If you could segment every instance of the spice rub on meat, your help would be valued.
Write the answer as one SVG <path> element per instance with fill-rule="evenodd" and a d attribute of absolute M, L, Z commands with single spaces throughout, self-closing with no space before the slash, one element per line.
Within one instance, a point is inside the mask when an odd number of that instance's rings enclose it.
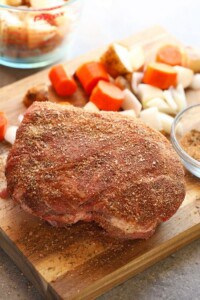
<path fill-rule="evenodd" d="M 49 222 L 53 225 L 61 225 L 72 224 L 80 220 L 87 221 L 95 221 L 111 235 L 116 237 L 133 239 L 138 238 L 148 238 L 153 234 L 157 225 L 171 217 L 177 210 L 185 197 L 184 174 L 182 165 L 167 139 L 158 132 L 146 126 L 138 119 L 133 120 L 119 114 L 110 112 L 92 113 L 83 111 L 82 109 L 45 102 L 35 102 L 27 111 L 17 133 L 17 137 L 7 159 L 6 172 L 8 194 L 15 201 L 19 203 L 23 209 Z"/>

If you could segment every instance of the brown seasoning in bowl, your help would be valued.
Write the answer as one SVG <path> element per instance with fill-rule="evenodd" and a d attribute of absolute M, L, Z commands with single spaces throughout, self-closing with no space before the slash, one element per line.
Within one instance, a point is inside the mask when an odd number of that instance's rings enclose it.
<path fill-rule="evenodd" d="M 193 158 L 198 161 L 200 161 L 200 131 L 196 130 L 192 130 L 187 133 L 181 138 L 180 143 L 182 147 L 185 151 L 188 154 Z"/>

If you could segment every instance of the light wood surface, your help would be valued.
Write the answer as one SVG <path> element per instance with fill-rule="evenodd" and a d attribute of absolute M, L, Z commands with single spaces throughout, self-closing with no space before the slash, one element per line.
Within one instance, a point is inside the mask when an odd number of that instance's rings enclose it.
<path fill-rule="evenodd" d="M 160 225 L 154 236 L 146 241 L 121 241 L 110 238 L 95 224 L 78 223 L 67 228 L 54 228 L 23 211 L 9 200 L 0 200 L 0 246 L 10 256 L 46 299 L 92 299 L 172 253 L 200 236 L 200 189 L 199 180 L 187 173 L 186 177 L 187 187 L 187 194 L 184 203 L 175 215 L 168 221 Z M 46 70 L 15 83 L 0 90 L 0 110 L 5 111 L 11 124 L 16 124 L 18 115 L 24 110 L 21 100 L 27 88 L 38 83 L 46 82 L 48 70 Z M 150 60 L 158 46 L 163 42 L 176 41 L 160 27 L 155 27 L 127 39 L 124 43 L 128 45 L 142 44 Z M 4 169 L 5 161 L 9 146 L 5 144 L 0 146 L 0 186 L 5 187 Z M 103 49 L 88 54 L 68 63 L 68 68 L 72 73 L 81 62 L 97 58 Z M 188 103 L 200 102 L 200 93 L 188 92 Z"/>

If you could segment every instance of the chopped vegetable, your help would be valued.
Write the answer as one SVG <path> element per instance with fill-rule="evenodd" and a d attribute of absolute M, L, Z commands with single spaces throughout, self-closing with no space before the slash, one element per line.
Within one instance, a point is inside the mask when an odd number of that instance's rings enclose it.
<path fill-rule="evenodd" d="M 176 103 L 177 107 L 177 111 L 179 112 L 187 107 L 187 102 L 185 92 L 182 85 L 180 84 L 175 88 L 177 89 L 171 88 L 170 90 L 173 98 Z"/>
<path fill-rule="evenodd" d="M 72 76 L 68 75 L 62 65 L 57 65 L 53 67 L 52 67 L 49 73 L 49 77 L 52 84 L 56 92 L 59 96 L 69 96 L 75 93 L 77 89 L 77 85 L 75 81 Z"/>
<path fill-rule="evenodd" d="M 23 1 L 21 0 L 8 0 L 4 2 L 8 2 L 5 4 L 12 6 L 18 6 L 23 5 Z"/>
<path fill-rule="evenodd" d="M 165 101 L 161 98 L 157 98 L 159 97 L 155 98 L 154 98 L 145 103 L 144 108 L 157 107 L 160 112 L 162 112 L 171 114 L 175 113 L 173 111 Z"/>
<path fill-rule="evenodd" d="M 70 102 L 66 101 L 56 101 L 56 103 L 57 103 L 64 106 L 72 105 Z M 54 102 L 53 100 L 52 102 Z"/>
<path fill-rule="evenodd" d="M 160 98 L 164 98 L 163 91 L 160 89 L 150 85 L 146 84 L 139 84 L 137 90 L 138 88 L 138 93 L 137 93 L 139 97 L 142 102 L 143 106 L 144 106 L 147 101 L 152 99 L 155 98 L 159 97 Z"/>
<path fill-rule="evenodd" d="M 16 133 L 18 129 L 18 127 L 16 126 L 9 126 L 6 131 L 5 134 L 5 140 L 11 144 L 14 144 L 16 137 Z"/>
<path fill-rule="evenodd" d="M 82 65 L 77 69 L 76 74 L 77 77 L 81 83 L 84 89 L 88 95 L 92 92 L 93 89 L 100 80 L 110 81 L 109 80 L 109 76 L 105 69 L 105 68 L 102 63 L 93 61 L 92 62 L 88 62 Z"/>
<path fill-rule="evenodd" d="M 99 112 L 99 111 L 98 107 L 92 102 L 90 101 L 82 108 L 86 111 L 91 112 Z"/>
<path fill-rule="evenodd" d="M 192 81 L 190 85 L 190 89 L 191 88 L 195 90 L 199 90 L 200 88 L 200 74 L 194 74 Z"/>
<path fill-rule="evenodd" d="M 124 99 L 124 95 L 122 91 L 117 87 L 113 84 L 105 81 L 99 81 L 95 88 L 94 89 L 90 97 L 90 101 L 94 103 L 99 109 L 107 111 L 118 111 L 120 108 L 122 104 Z"/>
<path fill-rule="evenodd" d="M 141 110 L 140 116 L 144 123 L 153 128 L 159 131 L 163 130 L 162 129 L 162 124 L 160 118 L 159 112 L 157 108 L 158 107 L 153 107 L 146 109 L 142 111 Z"/>
<path fill-rule="evenodd" d="M 101 60 L 109 74 L 115 78 L 120 75 L 124 75 L 133 71 L 131 63 L 130 54 L 127 48 L 119 44 L 115 43 L 114 43 L 112 44 L 111 44 L 107 51 L 102 55 Z"/>
<path fill-rule="evenodd" d="M 136 115 L 140 115 L 139 114 L 142 108 L 142 106 L 140 102 L 137 98 L 130 90 L 126 89 L 123 91 L 124 99 L 121 107 L 125 110 L 129 110 L 133 109 L 135 111 Z"/>
<path fill-rule="evenodd" d="M 20 124 L 23 120 L 24 116 L 25 115 L 21 114 L 18 116 L 18 120 Z"/>
<path fill-rule="evenodd" d="M 126 78 L 122 76 L 118 76 L 114 81 L 114 84 L 122 90 L 126 89 L 130 89 L 130 84 Z"/>
<path fill-rule="evenodd" d="M 120 111 L 119 113 L 128 117 L 132 118 L 136 118 L 136 115 L 135 110 L 132 109 L 128 110 Z"/>
<path fill-rule="evenodd" d="M 164 45 L 158 50 L 156 58 L 156 61 L 162 63 L 173 66 L 180 65 L 182 65 L 182 54 L 181 50 L 178 46 L 172 45 Z"/>
<path fill-rule="evenodd" d="M 185 49 L 185 57 L 184 66 L 192 70 L 196 73 L 200 72 L 200 49 L 188 47 L 186 48 Z"/>
<path fill-rule="evenodd" d="M 179 83 L 183 85 L 183 88 L 187 88 L 191 84 L 194 74 L 192 70 L 191 69 L 180 66 L 175 66 L 174 69 L 176 70 L 177 74 L 177 81 L 178 85 Z"/>
<path fill-rule="evenodd" d="M 131 64 L 133 71 L 137 71 L 142 69 L 144 67 L 145 61 L 145 57 L 143 48 L 140 46 L 135 46 L 131 48 L 129 53 L 131 62 Z"/>
<path fill-rule="evenodd" d="M 175 115 L 178 109 L 178 107 L 172 95 L 172 94 L 171 90 L 166 90 L 163 92 L 164 96 L 164 97 L 167 103 L 172 110 Z"/>
<path fill-rule="evenodd" d="M 0 112 L 0 140 L 1 142 L 4 138 L 6 130 L 7 124 L 8 123 L 4 113 L 2 112 Z"/>
<path fill-rule="evenodd" d="M 30 88 L 26 93 L 23 99 L 23 102 L 26 107 L 28 107 L 36 101 L 49 101 L 48 88 L 46 84 L 42 83 L 40 84 L 39 84 Z"/>
<path fill-rule="evenodd" d="M 30 0 L 31 7 L 38 9 L 41 9 L 54 7 L 58 7 L 66 3 L 65 2 L 64 0 L 39 0 L 41 1 L 35 0 Z"/>
<path fill-rule="evenodd" d="M 143 77 L 143 73 L 141 72 L 135 72 L 132 74 L 131 83 L 131 87 L 133 91 L 133 92 L 137 94 L 138 92 L 138 86 L 142 81 Z"/>
<path fill-rule="evenodd" d="M 174 68 L 168 65 L 161 63 L 157 63 L 153 62 L 155 63 L 150 63 L 147 67 L 144 73 L 144 75 L 143 82 L 157 87 L 161 89 L 167 89 L 171 86 L 176 86 L 177 80 L 177 74 Z"/>
<path fill-rule="evenodd" d="M 159 115 L 162 125 L 163 129 L 166 133 L 170 134 L 171 130 L 171 127 L 174 120 L 175 119 L 167 114 L 163 113 L 160 112 Z"/>
<path fill-rule="evenodd" d="M 1 35 L 0 33 L 1 43 L 11 46 L 10 45 L 14 46 L 15 45 L 19 46 L 23 45 L 24 47 L 24 44 L 27 39 L 27 34 L 25 29 L 24 31 L 24 24 L 22 20 L 18 17 L 18 15 L 10 13 L 9 10 L 3 10 L 1 11 L 0 22 L 0 29 Z"/>
<path fill-rule="evenodd" d="M 43 20 L 37 20 L 37 22 L 35 22 L 34 18 L 27 18 L 26 24 L 22 23 L 25 28 L 26 25 L 26 30 L 24 28 L 23 31 L 27 32 L 27 44 L 29 49 L 34 49 L 39 47 L 43 45 L 49 40 L 53 38 L 57 33 L 57 27 L 55 26 L 50 25 L 47 21 Z"/>

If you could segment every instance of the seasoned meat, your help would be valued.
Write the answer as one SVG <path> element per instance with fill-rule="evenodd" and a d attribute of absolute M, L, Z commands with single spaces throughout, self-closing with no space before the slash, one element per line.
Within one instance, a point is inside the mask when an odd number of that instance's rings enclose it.
<path fill-rule="evenodd" d="M 111 235 L 122 238 L 148 238 L 153 234 L 158 224 L 169 219 L 177 210 L 185 197 L 184 174 L 182 165 L 167 139 L 158 132 L 148 127 L 139 120 L 133 120 L 117 113 L 108 112 L 96 113 L 85 112 L 82 109 L 45 102 L 36 102 L 27 110 L 22 123 L 18 130 L 16 141 L 11 150 L 7 160 L 6 173 L 8 193 L 13 200 L 19 203 L 23 209 L 55 225 L 65 226 L 79 221 L 95 221 Z"/>

